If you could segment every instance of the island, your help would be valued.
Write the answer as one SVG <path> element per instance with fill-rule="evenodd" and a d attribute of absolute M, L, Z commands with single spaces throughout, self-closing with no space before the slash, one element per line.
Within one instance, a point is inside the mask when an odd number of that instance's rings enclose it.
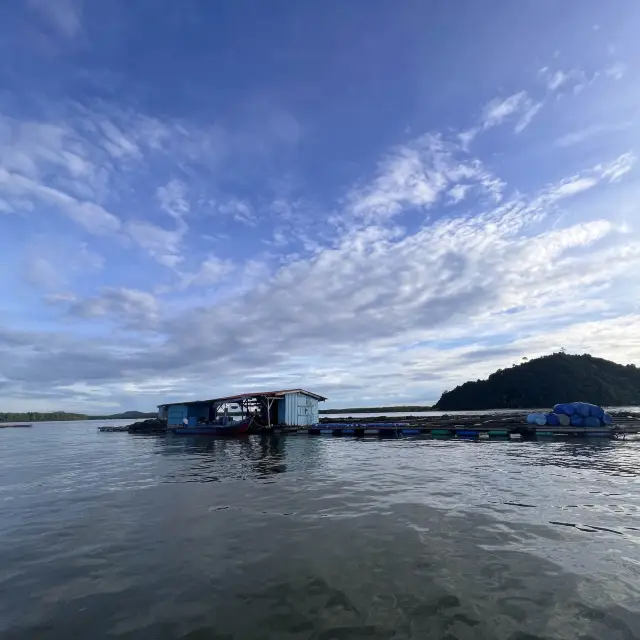
<path fill-rule="evenodd" d="M 640 406 L 640 370 L 633 364 L 623 365 L 587 354 L 573 355 L 559 352 L 522 362 L 505 369 L 499 369 L 484 380 L 469 381 L 443 393 L 434 408 L 439 411 L 550 408 L 559 402 L 583 401 L 607 407 Z"/>

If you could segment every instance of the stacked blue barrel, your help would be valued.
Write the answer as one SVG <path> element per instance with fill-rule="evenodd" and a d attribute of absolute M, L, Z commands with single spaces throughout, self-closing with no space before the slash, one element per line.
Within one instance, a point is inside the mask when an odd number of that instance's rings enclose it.
<path fill-rule="evenodd" d="M 527 416 L 527 423 L 539 426 L 557 426 L 566 427 L 570 426 L 590 428 L 599 428 L 611 426 L 613 422 L 612 416 L 605 411 L 601 406 L 583 402 L 572 402 L 554 405 L 552 413 L 532 413 Z"/>

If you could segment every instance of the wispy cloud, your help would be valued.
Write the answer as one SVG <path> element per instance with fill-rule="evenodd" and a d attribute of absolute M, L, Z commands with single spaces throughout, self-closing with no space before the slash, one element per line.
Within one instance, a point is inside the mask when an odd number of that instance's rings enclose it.
<path fill-rule="evenodd" d="M 605 70 L 605 74 L 610 77 L 616 80 L 621 80 L 624 76 L 626 72 L 626 66 L 623 64 L 618 62 Z"/>
<path fill-rule="evenodd" d="M 632 152 L 628 152 L 615 159 L 606 163 L 600 163 L 590 169 L 579 174 L 565 179 L 548 188 L 545 193 L 549 201 L 556 201 L 566 197 L 569 197 L 590 189 L 594 187 L 602 181 L 613 182 L 618 180 L 627 173 L 631 171 L 636 161 L 636 157 Z"/>
<path fill-rule="evenodd" d="M 349 210 L 356 218 L 367 221 L 388 219 L 409 208 L 427 209 L 434 205 L 445 192 L 459 184 L 472 185 L 477 189 L 499 199 L 501 195 L 502 183 L 477 159 L 468 156 L 458 143 L 445 141 L 441 136 L 426 134 L 405 145 L 397 148 L 379 164 L 377 177 L 368 185 L 354 189 L 348 194 Z"/>
<path fill-rule="evenodd" d="M 621 122 L 623 123 L 599 124 L 594 124 L 572 132 L 565 134 L 557 139 L 554 144 L 561 147 L 566 147 L 579 144 L 603 134 L 620 132 L 628 129 L 632 126 L 632 122 Z"/>
<path fill-rule="evenodd" d="M 257 221 L 256 215 L 249 203 L 236 197 L 231 197 L 219 202 L 214 203 L 214 205 L 221 214 L 231 217 L 235 221 L 248 226 L 253 226 Z"/>
<path fill-rule="evenodd" d="M 549 92 L 551 93 L 566 89 L 570 89 L 576 94 L 583 90 L 589 82 L 586 74 L 583 69 L 577 68 L 569 69 L 565 70 L 561 69 L 551 70 L 547 67 L 543 67 L 538 73 L 544 81 Z"/>
<path fill-rule="evenodd" d="M 117 232 L 120 227 L 120 219 L 96 203 L 79 200 L 68 194 L 18 174 L 0 168 L 0 190 L 16 208 L 20 208 L 23 202 L 30 202 L 31 197 L 43 204 L 56 208 L 91 233 L 99 235 Z"/>
<path fill-rule="evenodd" d="M 457 184 L 448 191 L 448 195 L 453 203 L 455 204 L 463 200 L 471 187 L 470 185 L 461 184 Z"/>
<path fill-rule="evenodd" d="M 530 103 L 515 125 L 514 129 L 516 133 L 519 133 L 525 129 L 531 122 L 535 116 L 540 110 L 543 106 L 543 102 L 539 102 L 535 103 Z"/>
<path fill-rule="evenodd" d="M 536 103 L 529 96 L 526 91 L 521 91 L 503 99 L 497 98 L 489 102 L 484 108 L 482 115 L 482 128 L 485 130 L 498 125 L 504 121 L 513 117 L 517 117 L 517 121 L 515 127 L 515 132 L 518 133 L 528 126 L 536 114 L 538 113 L 542 106 L 541 102 Z"/>
<path fill-rule="evenodd" d="M 603 178 L 607 178 L 609 182 L 613 182 L 617 181 L 632 170 L 637 160 L 636 155 L 632 152 L 628 152 L 618 157 L 616 160 L 609 163 L 601 164 L 596 167 L 596 171 L 600 173 Z"/>
<path fill-rule="evenodd" d="M 129 288 L 106 288 L 97 296 L 73 301 L 69 306 L 69 313 L 84 318 L 96 318 L 109 316 L 119 323 L 139 323 L 134 325 L 138 331 L 151 327 L 157 321 L 159 308 L 157 301 L 151 293 Z"/>
<path fill-rule="evenodd" d="M 175 229 L 167 229 L 145 220 L 134 220 L 128 222 L 125 226 L 126 233 L 141 247 L 147 251 L 152 257 L 165 266 L 172 268 L 176 267 L 183 259 L 181 252 L 182 240 L 188 228 L 182 220 L 178 220 Z"/>
<path fill-rule="evenodd" d="M 180 277 L 179 289 L 185 289 L 191 287 L 209 287 L 217 284 L 233 271 L 234 267 L 233 263 L 229 260 L 221 259 L 215 256 L 210 256 L 203 260 L 196 272 L 181 272 Z"/>
<path fill-rule="evenodd" d="M 182 219 L 190 210 L 190 205 L 186 196 L 187 188 L 183 181 L 173 179 L 164 186 L 157 188 L 156 195 L 160 203 L 161 208 L 171 216 L 177 219 Z"/>
<path fill-rule="evenodd" d="M 579 178 L 574 178 L 562 183 L 556 187 L 553 193 L 558 198 L 568 197 L 589 189 L 595 186 L 598 181 L 595 177 L 581 177 Z"/>
<path fill-rule="evenodd" d="M 496 98 L 487 104 L 484 108 L 482 118 L 483 128 L 486 129 L 497 125 L 501 123 L 507 118 L 514 114 L 522 112 L 524 105 L 530 100 L 524 90 L 502 99 Z"/>

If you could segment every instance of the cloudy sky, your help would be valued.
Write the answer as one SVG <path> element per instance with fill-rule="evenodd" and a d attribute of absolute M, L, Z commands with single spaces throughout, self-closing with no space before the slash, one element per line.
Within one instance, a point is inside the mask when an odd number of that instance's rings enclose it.
<path fill-rule="evenodd" d="M 250 390 L 301 386 L 330 397 L 332 406 L 435 401 L 443 390 L 529 358 L 559 349 L 640 363 L 640 176 L 637 160 L 640 137 L 640 4 L 633 2 L 354 0 L 298 1 L 16 0 L 0 4 L 0 410 L 87 410 L 153 409 L 159 402 Z"/>

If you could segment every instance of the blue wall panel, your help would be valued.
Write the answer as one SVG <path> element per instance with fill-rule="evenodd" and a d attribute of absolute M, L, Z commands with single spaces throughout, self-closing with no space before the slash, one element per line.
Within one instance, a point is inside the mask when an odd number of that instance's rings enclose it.
<path fill-rule="evenodd" d="M 183 405 L 174 405 L 169 407 L 168 408 L 167 423 L 174 426 L 183 424 L 183 420 L 187 415 L 187 407 Z"/>

